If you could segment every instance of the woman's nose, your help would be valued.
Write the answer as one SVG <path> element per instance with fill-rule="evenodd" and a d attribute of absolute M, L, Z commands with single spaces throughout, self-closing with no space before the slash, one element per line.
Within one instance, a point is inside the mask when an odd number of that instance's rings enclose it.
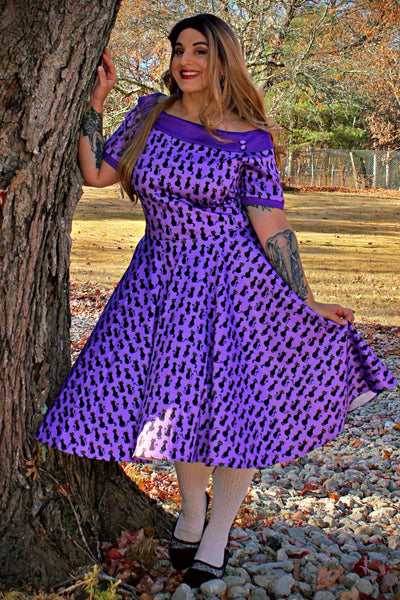
<path fill-rule="evenodd" d="M 186 52 L 185 52 L 181 55 L 181 63 L 186 64 L 191 64 L 191 60 L 190 53 Z"/>

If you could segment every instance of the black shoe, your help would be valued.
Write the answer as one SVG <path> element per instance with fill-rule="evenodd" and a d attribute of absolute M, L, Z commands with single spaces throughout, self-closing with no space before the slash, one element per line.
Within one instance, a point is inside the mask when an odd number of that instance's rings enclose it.
<path fill-rule="evenodd" d="M 188 542 L 179 539 L 172 535 L 172 537 L 169 548 L 169 554 L 171 562 L 174 568 L 178 570 L 185 570 L 192 566 L 195 556 L 200 544 L 200 540 L 197 542 Z M 210 498 L 209 494 L 206 491 L 206 514 L 208 509 Z M 204 529 L 207 524 L 207 520 L 205 521 Z"/>
<path fill-rule="evenodd" d="M 227 563 L 230 555 L 228 550 L 226 547 L 225 551 L 223 565 L 219 568 L 199 560 L 194 561 L 193 566 L 189 568 L 185 575 L 184 574 L 183 582 L 193 588 L 197 588 L 207 581 L 214 579 L 220 579 L 224 576 Z"/>

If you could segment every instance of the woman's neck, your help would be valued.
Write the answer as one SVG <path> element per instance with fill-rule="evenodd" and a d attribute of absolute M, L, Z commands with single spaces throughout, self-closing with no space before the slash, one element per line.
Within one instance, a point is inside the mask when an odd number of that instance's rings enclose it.
<path fill-rule="evenodd" d="M 174 113 L 179 117 L 186 120 L 194 122 L 200 123 L 199 115 L 201 106 L 204 99 L 204 95 L 195 93 L 196 94 L 185 93 L 174 105 Z"/>

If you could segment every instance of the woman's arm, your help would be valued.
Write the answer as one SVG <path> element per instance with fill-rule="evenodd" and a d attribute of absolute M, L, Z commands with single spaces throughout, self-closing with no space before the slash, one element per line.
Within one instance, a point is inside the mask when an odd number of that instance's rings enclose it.
<path fill-rule="evenodd" d="M 91 95 L 90 102 L 84 115 L 81 128 L 79 144 L 79 163 L 80 169 L 84 178 L 85 184 L 96 187 L 105 187 L 118 182 L 119 178 L 117 171 L 102 159 L 104 143 L 102 128 L 103 108 L 104 102 L 108 94 L 117 81 L 115 68 L 111 60 L 108 49 L 106 49 L 103 55 L 103 64 L 98 67 L 98 75 L 93 89 Z"/>
<path fill-rule="evenodd" d="M 286 282 L 294 292 L 316 312 L 322 316 L 340 324 L 344 324 L 348 321 L 353 322 L 354 318 L 352 311 L 335 304 L 326 304 L 315 301 L 304 272 L 299 253 L 297 238 L 289 223 L 283 210 L 261 205 L 244 205 L 251 223 L 261 243 L 270 264 Z"/>

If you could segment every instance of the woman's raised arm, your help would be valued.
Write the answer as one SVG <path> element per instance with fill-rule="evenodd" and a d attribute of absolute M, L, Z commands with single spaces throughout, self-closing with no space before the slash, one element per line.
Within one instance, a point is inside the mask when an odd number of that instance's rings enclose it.
<path fill-rule="evenodd" d="M 102 159 L 104 143 L 102 128 L 103 107 L 105 99 L 115 84 L 117 80 L 115 68 L 112 62 L 108 49 L 106 49 L 103 55 L 103 59 L 102 64 L 98 67 L 96 81 L 93 89 L 91 93 L 90 102 L 84 115 L 81 128 L 79 144 L 79 165 L 86 185 L 97 187 L 105 187 L 118 182 L 119 178 L 117 171 Z"/>
<path fill-rule="evenodd" d="M 294 292 L 316 312 L 322 316 L 340 324 L 345 324 L 347 320 L 353 323 L 354 316 L 351 310 L 336 304 L 327 304 L 315 301 L 311 290 L 306 278 L 300 257 L 298 244 L 296 236 L 289 223 L 283 210 L 261 205 L 244 205 L 251 223 L 261 243 L 267 258 L 271 265 L 286 282 Z"/>

